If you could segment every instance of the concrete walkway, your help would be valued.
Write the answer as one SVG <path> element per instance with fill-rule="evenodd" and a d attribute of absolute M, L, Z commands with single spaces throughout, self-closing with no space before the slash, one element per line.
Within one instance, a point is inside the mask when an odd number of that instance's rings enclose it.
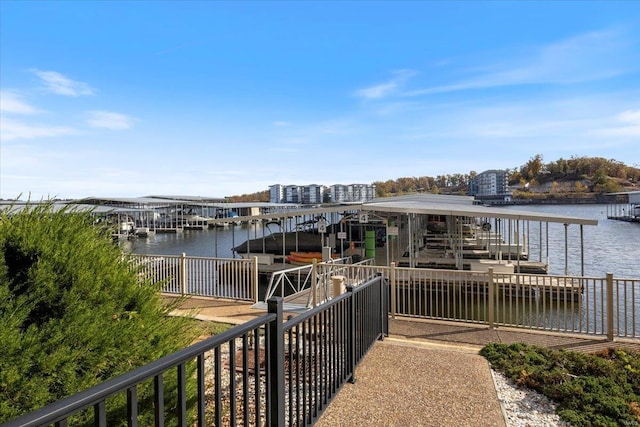
<path fill-rule="evenodd" d="M 506 425 L 487 361 L 477 354 L 477 349 L 459 346 L 433 345 L 398 339 L 391 337 L 375 344 L 356 369 L 356 382 L 345 384 L 315 425 L 321 427 L 348 426 L 368 426 L 391 427 L 418 426 L 441 427 L 457 426 L 462 427 L 502 427 Z"/>
<path fill-rule="evenodd" d="M 640 342 L 609 342 L 591 337 L 508 328 L 491 329 L 484 325 L 478 325 L 407 318 L 389 319 L 389 336 L 375 344 L 356 369 L 356 383 L 345 385 L 322 415 L 316 425 L 322 427 L 345 426 L 481 426 L 485 427 L 506 425 L 487 361 L 477 353 L 482 347 L 491 342 L 510 343 L 520 342 L 553 348 L 565 348 L 577 351 L 592 352 L 611 347 L 623 346 L 640 350 Z M 199 319 L 239 325 L 265 312 L 251 308 L 251 303 L 205 298 L 191 297 L 175 310 L 174 314 L 191 314 Z"/>

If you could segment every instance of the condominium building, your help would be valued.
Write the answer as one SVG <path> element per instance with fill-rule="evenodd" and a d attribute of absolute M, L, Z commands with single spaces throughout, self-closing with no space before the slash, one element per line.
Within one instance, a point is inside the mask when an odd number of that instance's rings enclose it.
<path fill-rule="evenodd" d="M 348 184 L 350 185 L 334 184 L 330 188 L 331 201 L 336 203 L 357 202 L 364 202 L 373 200 L 375 197 L 375 186 L 371 184 Z"/>
<path fill-rule="evenodd" d="M 508 186 L 508 171 L 504 170 L 487 170 L 477 175 L 469 181 L 469 195 L 474 196 L 476 203 L 501 204 L 507 204 L 511 202 L 512 194 Z"/>
<path fill-rule="evenodd" d="M 298 186 L 299 185 L 290 185 L 274 184 L 269 187 L 271 203 L 288 203 L 311 204 L 319 204 L 324 202 L 324 195 L 327 190 L 326 186 L 314 184 Z M 329 187 L 329 191 L 330 201 L 335 203 L 364 202 L 373 200 L 375 196 L 375 186 L 370 184 L 351 184 L 347 185 L 337 184 Z"/>

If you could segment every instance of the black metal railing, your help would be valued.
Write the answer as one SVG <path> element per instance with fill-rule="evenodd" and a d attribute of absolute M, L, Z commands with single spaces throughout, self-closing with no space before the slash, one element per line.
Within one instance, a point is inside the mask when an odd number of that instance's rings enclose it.
<path fill-rule="evenodd" d="M 286 344 L 284 366 L 285 395 L 279 395 L 286 400 L 282 403 L 286 410 L 284 423 L 277 425 L 300 426 L 310 426 L 316 421 L 345 382 L 354 380 L 355 368 L 374 342 L 388 333 L 386 296 L 387 290 L 383 280 L 379 277 L 362 285 L 354 287 L 348 286 L 345 293 L 309 311 L 286 322 L 283 327 Z"/>
<path fill-rule="evenodd" d="M 308 426 L 313 424 L 346 381 L 353 380 L 356 366 L 374 342 L 388 333 L 386 297 L 388 290 L 381 276 L 356 287 L 348 287 L 347 292 L 312 310 L 283 322 L 283 300 L 277 296 L 268 301 L 269 313 L 120 376 L 8 422 L 2 427 L 12 427 L 84 425 L 105 426 L 126 424 L 130 426 L 147 425 L 164 426 L 165 422 L 181 426 L 250 426 Z M 120 396 L 125 403 L 121 404 L 114 397 Z"/>

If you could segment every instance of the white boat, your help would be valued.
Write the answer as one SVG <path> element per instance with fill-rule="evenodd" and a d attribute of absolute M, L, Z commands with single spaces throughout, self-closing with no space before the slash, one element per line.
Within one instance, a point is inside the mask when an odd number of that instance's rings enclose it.
<path fill-rule="evenodd" d="M 134 234 L 138 237 L 148 237 L 151 235 L 155 234 L 154 230 L 153 232 L 149 227 L 138 227 L 134 229 Z"/>
<path fill-rule="evenodd" d="M 194 215 L 185 215 L 182 217 L 183 223 L 183 229 L 192 229 L 203 230 L 207 228 L 209 223 L 209 218 L 198 215 L 192 214 Z"/>

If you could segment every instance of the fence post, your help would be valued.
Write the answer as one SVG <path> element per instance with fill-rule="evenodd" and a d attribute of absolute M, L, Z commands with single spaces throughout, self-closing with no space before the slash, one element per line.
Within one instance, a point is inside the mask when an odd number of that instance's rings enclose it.
<path fill-rule="evenodd" d="M 607 340 L 611 342 L 614 340 L 614 304 L 613 281 L 613 273 L 606 273 L 606 284 L 607 306 Z"/>
<path fill-rule="evenodd" d="M 380 333 L 379 340 L 384 340 L 384 336 L 388 334 L 388 327 L 386 326 L 388 321 L 388 310 L 386 294 L 388 290 L 385 285 L 386 281 L 384 279 L 382 272 L 378 272 L 379 286 L 379 300 L 380 308 L 379 312 L 380 322 Z"/>
<path fill-rule="evenodd" d="M 267 391 L 271 397 L 268 401 L 269 402 L 268 415 L 268 424 L 274 427 L 285 426 L 285 398 L 284 355 L 285 348 L 284 341 L 283 314 L 283 299 L 280 297 L 272 297 L 267 301 L 268 307 L 268 313 L 276 313 L 276 319 L 270 322 L 267 326 L 269 330 L 269 376 L 270 380 Z"/>
<path fill-rule="evenodd" d="M 181 255 L 180 262 L 180 285 L 181 293 L 183 296 L 187 294 L 187 283 L 186 262 L 186 253 L 182 253 Z"/>
<path fill-rule="evenodd" d="M 390 294 L 391 315 L 394 320 L 396 317 L 396 274 L 395 267 L 396 265 L 394 261 L 390 265 Z"/>
<path fill-rule="evenodd" d="M 317 305 L 317 260 L 313 257 L 312 262 L 311 282 L 312 290 L 311 288 L 312 296 L 312 306 L 314 309 Z"/>
<path fill-rule="evenodd" d="M 347 334 L 346 356 L 346 366 L 349 371 L 349 376 L 348 380 L 351 384 L 356 382 L 355 374 L 356 362 L 356 318 L 354 286 L 350 285 L 345 289 L 348 295 L 347 304 L 348 308 L 347 319 L 347 326 L 346 330 Z"/>
<path fill-rule="evenodd" d="M 493 267 L 489 267 L 488 270 L 488 319 L 489 327 L 494 328 L 495 319 L 494 318 L 494 314 L 495 306 L 494 308 L 495 300 L 495 286 L 493 274 Z"/>
<path fill-rule="evenodd" d="M 254 294 L 254 302 L 258 304 L 259 298 L 259 284 L 258 263 L 258 257 L 256 256 L 254 257 L 253 258 L 253 273 L 252 277 Z"/>

